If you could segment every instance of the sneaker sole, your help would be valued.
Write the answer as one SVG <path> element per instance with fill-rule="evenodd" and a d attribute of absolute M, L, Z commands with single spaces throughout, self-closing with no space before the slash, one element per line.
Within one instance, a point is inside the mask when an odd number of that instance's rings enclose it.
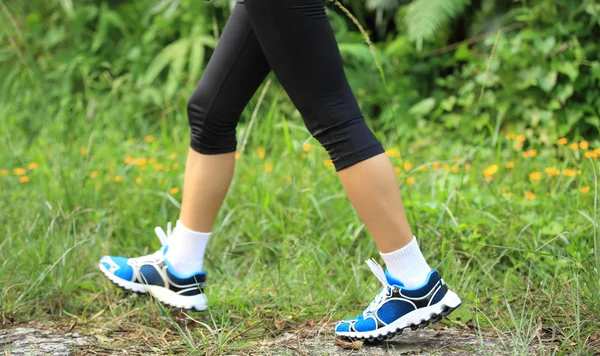
<path fill-rule="evenodd" d="M 102 273 L 115 285 L 127 291 L 144 294 L 148 293 L 151 295 L 163 304 L 170 307 L 192 311 L 202 311 L 207 309 L 207 300 L 205 294 L 201 294 L 190 296 L 180 295 L 166 288 L 160 286 L 141 284 L 128 281 L 120 278 L 111 273 L 100 262 L 99 267 Z"/>
<path fill-rule="evenodd" d="M 338 332 L 335 334 L 339 337 L 348 338 L 352 340 L 360 340 L 368 343 L 386 340 L 402 334 L 404 329 L 411 328 L 411 330 L 415 330 L 426 327 L 431 323 L 436 323 L 456 309 L 461 305 L 461 300 L 454 292 L 448 291 L 442 300 L 431 306 L 418 309 L 407 314 L 390 324 L 375 330 L 367 332 Z"/>

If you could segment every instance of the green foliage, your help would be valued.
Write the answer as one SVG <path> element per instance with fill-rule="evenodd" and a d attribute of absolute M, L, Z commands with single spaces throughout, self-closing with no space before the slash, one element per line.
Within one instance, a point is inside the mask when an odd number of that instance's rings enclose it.
<path fill-rule="evenodd" d="M 451 21 L 464 12 L 465 8 L 470 4 L 470 0 L 413 0 L 408 7 L 406 15 L 407 31 L 407 35 L 410 40 L 416 41 L 418 50 L 421 51 L 424 40 L 431 39 L 438 35 L 440 31 L 443 27 L 448 25 Z"/>

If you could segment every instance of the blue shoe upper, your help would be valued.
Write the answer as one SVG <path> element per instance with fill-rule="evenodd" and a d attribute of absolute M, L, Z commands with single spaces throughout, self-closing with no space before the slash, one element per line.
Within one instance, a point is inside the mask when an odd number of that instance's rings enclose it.
<path fill-rule="evenodd" d="M 206 272 L 203 271 L 186 276 L 179 275 L 171 271 L 162 251 L 152 255 L 144 256 L 140 258 L 130 258 L 110 256 L 105 256 L 101 259 L 100 263 L 107 271 L 115 276 L 128 282 L 150 285 L 155 285 L 164 287 L 177 292 L 182 295 L 194 295 L 202 292 L 206 279 Z"/>
<path fill-rule="evenodd" d="M 373 331 L 384 326 L 392 323 L 408 313 L 420 308 L 435 304 L 441 300 L 447 291 L 445 284 L 436 270 L 430 272 L 425 283 L 421 287 L 409 289 L 404 287 L 402 282 L 396 279 L 386 270 L 385 275 L 386 282 L 384 287 L 365 311 L 357 317 L 341 321 L 336 324 L 335 333 L 346 332 L 366 332 Z"/>

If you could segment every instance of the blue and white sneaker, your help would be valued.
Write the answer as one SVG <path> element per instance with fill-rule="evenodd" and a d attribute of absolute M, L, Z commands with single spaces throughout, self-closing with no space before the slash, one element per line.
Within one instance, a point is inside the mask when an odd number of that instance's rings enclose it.
<path fill-rule="evenodd" d="M 170 270 L 168 261 L 164 257 L 168 247 L 168 240 L 172 233 L 170 222 L 166 232 L 161 228 L 156 226 L 155 231 L 161 242 L 162 248 L 154 254 L 133 258 L 106 256 L 102 257 L 99 263 L 99 267 L 103 274 L 112 282 L 123 289 L 139 293 L 148 293 L 164 304 L 172 307 L 199 311 L 207 309 L 207 299 L 203 292 L 207 274 L 203 271 L 195 274 L 184 276 L 179 275 Z"/>
<path fill-rule="evenodd" d="M 384 286 L 364 312 L 356 318 L 348 319 L 338 322 L 335 327 L 336 336 L 370 342 L 388 339 L 401 334 L 403 330 L 409 327 L 413 330 L 424 327 L 431 323 L 437 322 L 461 305 L 461 300 L 456 294 L 448 289 L 445 283 L 436 271 L 431 271 L 426 282 L 422 287 L 415 289 L 405 288 L 401 282 L 395 279 L 376 262 L 372 259 L 366 261 L 373 272 Z"/>

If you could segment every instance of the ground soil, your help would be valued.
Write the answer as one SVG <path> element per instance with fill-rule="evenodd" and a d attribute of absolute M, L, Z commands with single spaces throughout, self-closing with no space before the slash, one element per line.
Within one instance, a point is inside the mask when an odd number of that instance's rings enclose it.
<path fill-rule="evenodd" d="M 363 344 L 359 342 L 348 342 L 337 339 L 326 331 L 330 328 L 314 326 L 310 328 L 298 329 L 293 332 L 285 332 L 274 338 L 249 341 L 245 347 L 236 350 L 235 355 L 463 355 L 493 355 L 514 354 L 514 345 L 499 333 L 491 332 L 481 335 L 468 328 L 458 328 L 439 326 L 414 331 L 409 330 L 389 341 L 375 344 Z M 185 347 L 172 348 L 169 350 L 163 347 L 169 344 L 168 340 L 163 343 L 151 342 L 132 330 L 107 332 L 102 329 L 55 323 L 28 323 L 24 324 L 0 326 L 0 354 L 5 355 L 132 355 L 177 353 L 186 354 Z M 542 350 L 532 346 L 521 350 L 528 354 L 540 354 Z M 217 353 L 215 350 L 206 353 Z M 198 350 L 197 354 L 205 353 Z"/>

